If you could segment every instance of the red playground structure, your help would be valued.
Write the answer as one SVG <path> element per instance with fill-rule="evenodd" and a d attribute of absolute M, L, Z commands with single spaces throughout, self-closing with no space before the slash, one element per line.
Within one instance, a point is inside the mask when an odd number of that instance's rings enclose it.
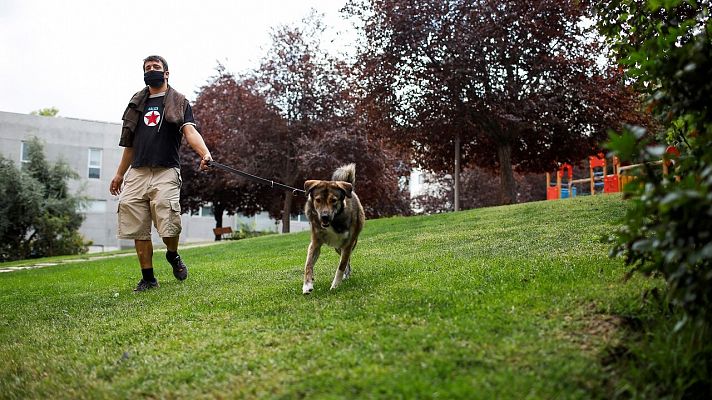
<path fill-rule="evenodd" d="M 569 197 L 572 179 L 573 177 L 573 168 L 569 163 L 564 163 L 563 162 L 556 173 L 556 181 L 555 186 L 551 180 L 551 174 L 547 172 L 546 174 L 547 184 L 547 200 L 550 200 Z M 575 196 L 575 187 L 574 192 L 571 197 Z M 566 182 L 564 182 L 564 178 L 566 178 Z"/>
<path fill-rule="evenodd" d="M 625 175 L 625 171 L 639 168 L 642 164 L 621 166 L 617 156 L 612 159 L 613 172 L 608 175 L 606 158 L 603 153 L 588 157 L 589 171 L 589 178 L 573 179 L 573 167 L 567 163 L 562 163 L 556 173 L 556 182 L 551 182 L 551 173 L 546 173 L 547 187 L 547 200 L 575 197 L 577 193 L 575 184 L 589 183 L 591 195 L 603 193 L 613 193 L 620 192 L 623 186 L 634 179 L 634 175 Z M 680 152 L 675 146 L 667 146 L 663 160 L 653 162 L 653 164 L 662 164 L 663 175 L 668 175 L 670 169 L 674 169 L 675 161 L 680 156 Z M 675 176 L 675 180 L 680 180 L 679 176 Z"/>
<path fill-rule="evenodd" d="M 618 161 L 614 157 L 614 173 L 609 175 L 607 172 L 607 163 L 604 155 L 600 153 L 599 154 L 588 158 L 589 164 L 589 177 L 573 180 L 573 168 L 571 164 L 565 163 L 561 164 L 556 174 L 556 183 L 552 182 L 550 173 L 546 173 L 547 185 L 547 200 L 560 199 L 574 197 L 578 194 L 575 184 L 584 183 L 589 183 L 591 196 L 600 193 L 612 193 L 620 191 L 618 165 Z"/>

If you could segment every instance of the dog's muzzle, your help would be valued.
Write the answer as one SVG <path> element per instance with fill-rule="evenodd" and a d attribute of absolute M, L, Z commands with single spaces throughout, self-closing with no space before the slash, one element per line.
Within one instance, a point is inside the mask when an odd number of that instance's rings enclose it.
<path fill-rule="evenodd" d="M 323 214 L 321 215 L 320 216 L 320 222 L 322 227 L 325 228 L 329 226 L 330 224 L 330 216 L 327 214 Z"/>

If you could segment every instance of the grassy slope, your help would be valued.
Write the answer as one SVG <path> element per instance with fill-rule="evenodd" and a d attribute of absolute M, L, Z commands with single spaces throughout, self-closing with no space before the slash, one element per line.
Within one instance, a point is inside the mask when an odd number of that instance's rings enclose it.
<path fill-rule="evenodd" d="M 651 283 L 635 278 L 624 283 L 622 262 L 607 258 L 607 246 L 599 242 L 600 235 L 611 231 L 624 212 L 624 202 L 617 196 L 600 196 L 484 209 L 437 216 L 368 220 L 352 262 L 355 273 L 337 291 L 328 291 L 338 256 L 325 248 L 315 270 L 315 293 L 301 296 L 301 280 L 308 233 L 264 237 L 182 251 L 192 275 L 183 284 L 174 280 L 160 252 L 154 257 L 161 288 L 141 295 L 130 292 L 140 275 L 134 258 L 122 257 L 0 275 L 0 396 L 11 398 L 131 397 L 141 395 L 164 397 L 333 398 L 493 398 L 555 397 L 574 398 L 599 396 L 605 373 L 597 358 L 616 333 L 605 330 L 606 313 L 623 313 L 637 306 L 642 287 Z"/>

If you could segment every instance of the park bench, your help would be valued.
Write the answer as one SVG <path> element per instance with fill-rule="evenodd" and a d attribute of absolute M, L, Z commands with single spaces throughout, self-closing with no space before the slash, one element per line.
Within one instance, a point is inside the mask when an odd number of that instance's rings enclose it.
<path fill-rule="evenodd" d="M 231 227 L 221 227 L 217 228 L 214 228 L 213 231 L 216 238 L 216 240 L 221 240 L 226 235 L 230 236 L 233 232 Z"/>

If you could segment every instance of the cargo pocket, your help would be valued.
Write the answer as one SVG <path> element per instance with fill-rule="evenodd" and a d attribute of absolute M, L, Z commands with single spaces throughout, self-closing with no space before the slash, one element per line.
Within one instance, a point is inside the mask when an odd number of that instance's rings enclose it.
<path fill-rule="evenodd" d="M 170 211 L 169 220 L 171 225 L 170 229 L 173 234 L 172 236 L 178 236 L 181 231 L 181 207 L 179 201 L 170 201 Z"/>

